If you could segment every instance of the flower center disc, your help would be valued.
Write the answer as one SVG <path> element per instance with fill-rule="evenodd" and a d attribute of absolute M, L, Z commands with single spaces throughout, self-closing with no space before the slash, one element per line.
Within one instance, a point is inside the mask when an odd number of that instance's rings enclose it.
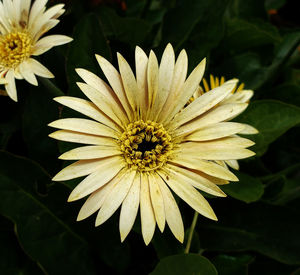
<path fill-rule="evenodd" d="M 120 147 L 125 159 L 127 163 L 130 167 L 135 167 L 142 171 L 147 171 L 154 170 L 162 166 L 167 160 L 172 152 L 173 144 L 170 136 L 161 124 L 155 123 L 157 122 L 139 120 L 129 124 L 126 129 L 123 133 L 120 139 Z"/>
<path fill-rule="evenodd" d="M 0 65 L 4 67 L 13 68 L 20 64 L 23 61 L 31 55 L 31 49 L 32 41 L 28 34 L 25 32 L 13 32 L 0 37 Z"/>

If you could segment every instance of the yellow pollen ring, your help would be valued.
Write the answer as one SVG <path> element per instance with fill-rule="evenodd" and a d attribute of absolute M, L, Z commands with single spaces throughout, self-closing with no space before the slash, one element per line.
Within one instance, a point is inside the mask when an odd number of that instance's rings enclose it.
<path fill-rule="evenodd" d="M 120 148 L 123 153 L 124 158 L 129 167 L 137 169 L 141 171 L 149 171 L 157 169 L 162 167 L 169 158 L 173 151 L 173 144 L 170 136 L 164 128 L 163 125 L 149 120 L 145 122 L 143 120 L 139 120 L 129 124 L 126 128 L 122 135 L 120 139 Z"/>
<path fill-rule="evenodd" d="M 27 32 L 13 32 L 2 36 L 0 36 L 0 66 L 8 68 L 14 68 L 26 59 L 31 56 L 32 46 L 32 41 L 30 37 Z"/>

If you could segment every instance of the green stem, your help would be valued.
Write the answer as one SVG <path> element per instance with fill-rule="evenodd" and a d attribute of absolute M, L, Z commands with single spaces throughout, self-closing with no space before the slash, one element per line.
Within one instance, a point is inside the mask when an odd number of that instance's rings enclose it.
<path fill-rule="evenodd" d="M 184 251 L 185 254 L 188 254 L 190 249 L 191 244 L 193 236 L 193 235 L 197 221 L 198 217 L 198 212 L 195 211 L 195 212 L 191 226 L 189 233 L 188 239 L 186 247 Z"/>

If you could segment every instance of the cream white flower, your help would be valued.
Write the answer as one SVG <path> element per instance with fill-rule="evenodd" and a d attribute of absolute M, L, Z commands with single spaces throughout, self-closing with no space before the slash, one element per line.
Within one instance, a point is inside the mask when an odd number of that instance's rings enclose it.
<path fill-rule="evenodd" d="M 245 110 L 249 103 L 230 103 L 219 105 L 231 92 L 237 84 L 237 80 L 231 80 L 196 99 L 184 109 L 186 103 L 198 87 L 205 69 L 205 58 L 186 79 L 188 63 L 187 53 L 182 49 L 175 63 L 175 55 L 172 47 L 169 43 L 164 52 L 160 64 L 152 50 L 148 56 L 138 46 L 135 53 L 136 75 L 123 57 L 118 53 L 119 72 L 103 57 L 96 55 L 99 64 L 110 85 L 89 71 L 77 68 L 77 72 L 85 82 L 77 84 L 89 100 L 66 96 L 54 98 L 56 101 L 89 117 L 91 119 L 73 118 L 60 119 L 49 124 L 59 130 L 49 135 L 58 140 L 87 144 L 60 155 L 60 159 L 78 161 L 66 167 L 52 179 L 56 182 L 86 176 L 70 194 L 69 201 L 74 201 L 90 195 L 79 212 L 78 220 L 84 219 L 98 211 L 96 226 L 106 222 L 121 205 L 120 224 L 121 242 L 125 239 L 133 225 L 140 207 L 142 234 L 146 245 L 152 240 L 156 225 L 163 232 L 166 222 L 175 237 L 183 243 L 184 229 L 180 212 L 173 196 L 172 191 L 199 213 L 210 219 L 217 220 L 216 216 L 206 199 L 196 189 L 221 197 L 226 196 L 218 186 L 238 179 L 230 170 L 215 162 L 231 159 L 243 159 L 255 154 L 246 148 L 253 145 L 252 141 L 235 135 L 246 127 L 242 123 L 226 122 Z"/>
<path fill-rule="evenodd" d="M 53 47 L 70 42 L 72 38 L 62 35 L 51 35 L 40 38 L 49 30 L 59 23 L 58 17 L 64 13 L 63 4 L 56 5 L 46 10 L 46 6 L 47 0 L 36 0 L 31 6 L 31 0 L 2 0 L 0 3 L 0 84 L 3 84 L 9 97 L 17 102 L 17 95 L 15 79 L 24 79 L 33 85 L 38 85 L 35 75 L 47 78 L 55 77 L 50 71 L 31 56 L 39 56 Z"/>

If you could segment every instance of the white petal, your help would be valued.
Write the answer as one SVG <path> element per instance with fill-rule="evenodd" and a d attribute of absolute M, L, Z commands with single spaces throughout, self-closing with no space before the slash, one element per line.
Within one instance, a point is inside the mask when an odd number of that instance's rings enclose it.
<path fill-rule="evenodd" d="M 39 40 L 38 40 L 33 49 L 33 53 L 32 54 L 36 56 L 40 55 L 47 51 L 51 49 L 52 47 L 62 45 L 71 42 L 73 39 L 67 36 L 63 35 L 51 35 L 43 37 Z"/>
<path fill-rule="evenodd" d="M 196 211 L 202 215 L 213 220 L 217 220 L 217 218 L 214 212 L 209 204 L 203 196 L 190 184 L 183 180 L 178 179 L 177 175 L 170 173 L 159 171 L 159 174 L 170 188 L 182 199 L 188 204 Z"/>
<path fill-rule="evenodd" d="M 177 97 L 175 102 L 173 102 L 173 108 L 165 122 L 167 122 L 171 120 L 185 105 L 196 90 L 197 89 L 202 78 L 204 73 L 206 63 L 206 59 L 203 59 L 195 69 L 191 73 L 178 94 L 178 97 Z"/>
<path fill-rule="evenodd" d="M 239 165 L 237 160 L 226 160 L 225 163 L 232 168 L 236 170 L 239 170 Z"/>
<path fill-rule="evenodd" d="M 204 141 L 222 138 L 228 136 L 233 135 L 239 133 L 245 128 L 244 124 L 232 122 L 219 122 L 221 123 L 214 124 L 207 127 L 201 129 L 189 135 L 184 137 L 184 140 L 193 141 Z"/>
<path fill-rule="evenodd" d="M 175 200 L 170 190 L 169 189 L 160 177 L 159 176 L 160 180 L 157 181 L 159 185 L 164 202 L 166 220 L 168 225 L 169 225 L 171 231 L 178 240 L 182 243 L 183 243 L 184 237 L 184 228 L 182 218 L 179 209 Z"/>
<path fill-rule="evenodd" d="M 187 55 L 185 50 L 182 50 L 180 53 L 178 58 L 175 64 L 172 83 L 168 97 L 162 111 L 159 116 L 158 120 L 159 122 L 163 122 L 167 119 L 168 119 L 170 112 L 172 111 L 174 107 L 174 103 L 177 99 L 186 78 L 187 73 L 188 61 Z"/>
<path fill-rule="evenodd" d="M 48 126 L 60 129 L 74 131 L 83 133 L 88 134 L 102 136 L 107 137 L 118 138 L 119 136 L 116 131 L 115 131 L 107 126 L 99 123 L 92 120 L 79 118 L 64 118 L 66 119 L 61 119 L 51 122 Z"/>
<path fill-rule="evenodd" d="M 152 51 L 151 51 L 149 56 L 147 72 L 148 92 L 148 100 L 149 104 L 148 115 L 151 118 L 153 118 L 153 108 L 156 97 L 158 90 L 158 63 L 157 58 L 154 52 Z"/>
<path fill-rule="evenodd" d="M 231 80 L 226 82 L 222 85 L 204 94 L 196 99 L 179 113 L 175 117 L 170 123 L 172 126 L 172 128 L 176 128 L 181 125 L 199 116 L 218 104 L 220 102 L 232 91 L 237 84 L 238 80 Z"/>
<path fill-rule="evenodd" d="M 82 99 L 74 97 L 64 96 L 60 96 L 62 97 L 57 97 L 53 99 L 61 104 L 79 112 L 104 124 L 117 131 L 120 129 L 118 125 L 102 113 L 95 104 L 89 101 Z"/>
<path fill-rule="evenodd" d="M 246 124 L 242 124 L 244 125 L 244 129 L 239 132 L 239 134 L 250 135 L 259 133 L 259 131 L 255 128 L 253 126 Z"/>
<path fill-rule="evenodd" d="M 119 181 L 115 183 L 111 191 L 106 197 L 104 202 L 98 213 L 95 224 L 97 226 L 101 225 L 103 223 L 113 215 L 116 210 L 117 210 L 124 200 L 130 189 L 134 180 L 136 174 L 136 170 L 127 170 L 124 175 Z"/>
<path fill-rule="evenodd" d="M 38 86 L 38 83 L 36 78 L 30 65 L 26 60 L 19 65 L 20 71 L 20 72 L 26 81 L 35 86 Z"/>
<path fill-rule="evenodd" d="M 91 135 L 67 130 L 59 130 L 49 134 L 49 137 L 53 138 L 58 140 L 71 142 L 84 144 L 95 145 L 116 146 L 116 142 L 111 138 L 96 136 Z"/>
<path fill-rule="evenodd" d="M 138 172 L 135 177 L 131 187 L 127 195 L 122 204 L 120 216 L 120 220 L 119 225 L 120 232 L 121 242 L 123 242 L 131 230 L 133 226 L 138 212 L 140 197 L 141 180 L 141 176 Z"/>
<path fill-rule="evenodd" d="M 150 195 L 153 209 L 156 221 L 159 228 L 162 233 L 164 230 L 166 218 L 165 217 L 165 210 L 164 203 L 160 188 L 157 182 L 157 177 L 160 177 L 158 176 L 159 175 L 155 176 L 153 174 L 149 174 L 148 180 L 149 178 Z"/>
<path fill-rule="evenodd" d="M 149 176 L 142 172 L 141 177 L 141 184 L 140 205 L 140 213 L 141 217 L 142 233 L 145 244 L 148 245 L 150 242 L 154 234 L 155 230 L 155 218 L 153 210 L 151 203 L 150 193 L 149 186 L 148 177 Z"/>
<path fill-rule="evenodd" d="M 29 58 L 27 62 L 28 62 L 30 67 L 31 67 L 33 73 L 39 76 L 47 78 L 54 78 L 54 76 L 48 69 L 35 59 Z"/>
<path fill-rule="evenodd" d="M 77 148 L 76 148 L 62 154 L 58 159 L 69 160 L 90 159 L 103 158 L 121 154 L 121 151 L 116 148 L 112 147 L 104 146 L 85 146 Z"/>
<path fill-rule="evenodd" d="M 103 72 L 110 84 L 115 93 L 118 97 L 128 116 L 129 120 L 132 120 L 133 118 L 132 110 L 129 103 L 124 90 L 120 74 L 118 72 L 110 62 L 109 62 L 104 58 L 102 56 L 96 55 L 96 58 Z"/>
<path fill-rule="evenodd" d="M 234 92 L 236 93 L 232 94 L 225 99 L 222 103 L 222 104 L 229 103 L 245 103 L 249 102 L 249 101 L 254 94 L 255 93 L 251 90 L 241 90 L 243 91 Z"/>
<path fill-rule="evenodd" d="M 14 74 L 15 73 L 11 70 L 9 70 L 6 75 L 5 78 L 7 84 L 5 84 L 5 88 L 7 93 L 10 98 L 17 102 L 17 93 L 15 81 Z"/>
<path fill-rule="evenodd" d="M 168 173 L 173 173 L 176 177 L 177 178 L 190 184 L 196 188 L 209 194 L 220 197 L 224 197 L 227 195 L 215 184 L 220 182 L 224 184 L 224 180 L 219 180 L 216 178 L 209 176 L 208 175 L 198 171 L 192 170 L 192 171 L 188 169 L 171 164 L 165 168 L 170 172 Z"/>
<path fill-rule="evenodd" d="M 96 190 L 100 188 L 111 180 L 123 169 L 124 165 L 123 159 L 118 156 L 113 156 L 115 157 L 106 158 L 98 160 L 98 164 L 97 169 L 78 184 L 69 196 L 68 201 L 74 201 L 82 198 L 90 194 Z"/>

